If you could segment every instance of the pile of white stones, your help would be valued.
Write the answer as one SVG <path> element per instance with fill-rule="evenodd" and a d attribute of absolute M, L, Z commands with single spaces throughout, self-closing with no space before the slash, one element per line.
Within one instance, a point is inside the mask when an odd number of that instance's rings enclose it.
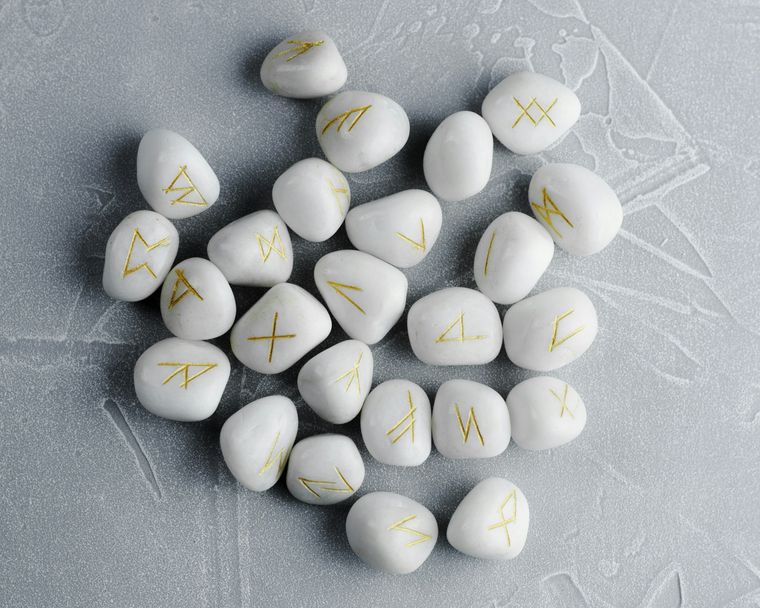
<path fill-rule="evenodd" d="M 198 421 L 209 417 L 217 408 L 230 374 L 230 362 L 222 350 L 204 341 L 230 332 L 232 353 L 246 366 L 265 375 L 286 371 L 330 335 L 333 317 L 350 338 L 311 357 L 300 370 L 297 387 L 304 401 L 329 423 L 344 424 L 361 414 L 361 434 L 370 454 L 384 465 L 421 466 L 434 446 L 446 458 L 489 458 L 503 453 L 512 437 L 521 449 L 552 449 L 573 440 L 584 428 L 587 413 L 579 394 L 565 382 L 550 376 L 534 377 L 515 386 L 505 399 L 486 385 L 458 378 L 442 384 L 432 406 L 425 392 L 409 379 L 393 379 L 372 388 L 373 356 L 369 346 L 381 340 L 400 319 L 406 306 L 407 279 L 400 269 L 420 263 L 436 243 L 443 219 L 438 200 L 460 201 L 478 194 L 490 180 L 494 136 L 515 154 L 536 154 L 559 140 L 578 119 L 581 105 L 573 92 L 549 77 L 527 72 L 510 75 L 485 97 L 481 116 L 464 110 L 447 117 L 432 134 L 424 154 L 424 174 L 431 191 L 408 190 L 350 209 L 350 189 L 343 173 L 366 171 L 388 160 L 407 143 L 410 127 L 406 113 L 395 101 L 375 93 L 348 90 L 332 97 L 316 115 L 316 134 L 326 157 L 299 160 L 275 181 L 272 194 L 275 209 L 254 212 L 222 228 L 208 242 L 208 259 L 191 258 L 174 265 L 179 234 L 170 221 L 201 213 L 217 201 L 219 181 L 199 151 L 181 135 L 161 129 L 145 133 L 137 154 L 137 184 L 152 210 L 129 214 L 112 233 L 106 247 L 103 286 L 111 297 L 131 302 L 149 297 L 163 281 L 159 305 L 166 327 L 175 335 L 148 348 L 135 364 L 134 382 L 138 400 L 152 413 L 172 420 Z M 504 343 L 509 360 L 521 367 L 546 373 L 572 362 L 589 348 L 598 331 L 594 303 L 577 288 L 558 288 L 527 297 L 552 260 L 555 243 L 571 254 L 586 256 L 604 249 L 620 228 L 623 212 L 614 191 L 590 170 L 570 164 L 549 164 L 536 171 L 529 185 L 529 203 L 536 219 L 514 211 L 497 217 L 484 232 L 475 252 L 474 275 L 479 291 L 455 286 L 432 293 L 412 304 L 406 321 L 413 354 L 429 365 L 475 365 L 494 361 Z M 336 433 L 312 436 L 295 443 L 298 414 L 292 400 L 275 394 L 247 404 L 225 421 L 220 438 L 224 461 L 240 483 L 257 492 L 273 487 L 287 467 L 286 482 L 291 495 L 307 504 L 330 505 L 347 499 L 359 489 L 366 473 L 360 452 L 350 438 Z M 351 549 L 368 565 L 388 572 L 407 573 L 419 568 L 432 551 L 438 536 L 437 520 L 425 506 L 398 494 L 378 492 L 362 496 L 347 513 L 346 530 Z M 446 537 L 457 550 L 481 558 L 511 559 L 521 552 L 528 534 L 529 506 L 521 490 L 504 478 L 489 478 L 476 485 L 453 512 Z M 310 30 L 283 41 L 264 59 L 260 74 L 265 87 L 284 97 L 309 98 L 332 94 L 344 85 L 348 72 L 335 44 L 324 32 Z M 354 250 L 332 251 L 314 265 L 314 280 L 327 308 L 303 288 L 288 282 L 293 265 L 290 231 L 311 242 L 328 240 L 344 223 Z M 271 287 L 236 323 L 236 305 L 230 285 Z M 502 321 L 494 303 L 511 305 Z"/>

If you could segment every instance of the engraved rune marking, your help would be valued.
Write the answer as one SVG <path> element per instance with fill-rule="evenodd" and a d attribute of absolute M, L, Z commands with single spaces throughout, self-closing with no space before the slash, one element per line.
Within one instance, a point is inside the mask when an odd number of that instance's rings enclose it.
<path fill-rule="evenodd" d="M 408 432 L 410 433 L 411 444 L 414 444 L 415 434 L 415 417 L 416 407 L 413 402 L 410 389 L 407 392 L 409 409 L 399 421 L 386 432 L 386 435 L 391 439 L 391 443 L 394 444 L 398 441 Z M 406 421 L 406 425 L 393 437 L 393 435 Z"/>
<path fill-rule="evenodd" d="M 169 245 L 170 241 L 168 236 L 154 243 L 149 245 L 145 240 L 137 228 L 135 228 L 125 261 L 123 269 L 123 278 L 144 268 L 155 280 L 158 277 L 146 261 L 136 266 L 129 267 L 135 244 L 139 240 L 147 253 L 159 247 Z"/>
<path fill-rule="evenodd" d="M 338 486 L 339 481 L 332 481 L 314 480 L 303 477 L 298 477 L 298 481 L 312 494 L 318 498 L 322 498 L 316 490 L 334 492 L 347 493 L 353 493 L 354 489 L 341 472 L 337 466 L 334 467 L 337 474 L 343 484 L 343 487 Z M 315 490 L 312 486 L 317 486 Z"/>
<path fill-rule="evenodd" d="M 219 365 L 216 363 L 195 363 L 173 362 L 160 362 L 156 365 L 163 366 L 177 367 L 162 383 L 163 386 L 170 382 L 173 378 L 179 374 L 183 374 L 183 381 L 179 384 L 179 388 L 187 389 L 188 384 L 202 375 Z M 202 370 L 190 376 L 190 368 L 194 367 L 202 367 Z"/>
<path fill-rule="evenodd" d="M 537 101 L 535 97 L 533 97 L 526 107 L 515 97 L 513 97 L 514 102 L 521 111 L 511 127 L 514 128 L 519 124 L 523 116 L 527 117 L 535 128 L 545 117 L 554 128 L 556 125 L 548 113 L 557 102 L 558 98 L 555 98 L 545 110 Z M 537 120 L 533 117 L 529 111 L 534 105 L 540 114 Z"/>
<path fill-rule="evenodd" d="M 414 240 L 400 232 L 396 232 L 395 235 L 408 243 L 413 247 L 423 252 L 426 251 L 426 244 L 425 231 L 424 224 L 422 218 L 420 218 L 420 230 L 421 236 L 419 241 Z"/>
<path fill-rule="evenodd" d="M 333 194 L 336 201 L 336 204 L 342 216 L 344 213 L 344 211 L 340 195 L 344 195 L 347 203 L 350 198 L 348 187 L 348 185 L 342 177 L 341 175 L 340 178 L 342 187 L 336 187 L 332 181 L 328 176 L 324 178 Z"/>
<path fill-rule="evenodd" d="M 252 336 L 247 338 L 248 341 L 259 341 L 264 340 L 269 341 L 268 362 L 271 364 L 276 340 L 281 339 L 291 339 L 296 337 L 296 334 L 277 334 L 277 325 L 279 313 L 275 311 L 273 318 L 271 335 L 261 336 Z"/>
<path fill-rule="evenodd" d="M 339 295 L 355 307 L 361 314 L 366 315 L 366 313 L 362 307 L 342 290 L 347 290 L 361 292 L 364 290 L 360 287 L 331 281 L 327 281 L 327 284 Z"/>
<path fill-rule="evenodd" d="M 496 234 L 496 230 L 492 234 L 487 251 L 484 266 L 484 276 L 488 276 L 488 270 L 491 253 L 495 238 Z"/>
<path fill-rule="evenodd" d="M 461 342 L 486 339 L 488 336 L 482 335 L 466 336 L 464 328 L 464 313 L 460 311 L 460 315 L 449 325 L 445 329 L 435 340 L 436 343 L 453 342 Z M 449 338 L 448 334 L 456 327 L 458 327 L 458 335 Z"/>
<path fill-rule="evenodd" d="M 283 259 L 286 259 L 286 255 L 285 248 L 279 233 L 279 226 L 275 224 L 271 239 L 269 240 L 259 233 L 256 233 L 256 237 L 263 262 L 266 263 L 273 251 Z M 265 246 L 267 247 L 265 251 Z"/>
<path fill-rule="evenodd" d="M 292 40 L 288 40 L 287 44 L 293 45 L 293 48 L 286 49 L 275 54 L 274 57 L 280 57 L 293 53 L 286 61 L 287 63 L 308 52 L 313 48 L 324 44 L 324 40 L 312 41 Z"/>
<path fill-rule="evenodd" d="M 288 451 L 286 448 L 281 448 L 275 455 L 275 449 L 281 433 L 278 431 L 272 444 L 265 462 L 258 473 L 259 476 L 263 475 L 277 463 L 277 472 L 279 476 L 284 468 L 287 461 Z"/>
<path fill-rule="evenodd" d="M 422 532 L 404 526 L 405 523 L 416 519 L 417 515 L 410 515 L 392 524 L 387 528 L 388 532 L 393 530 L 410 534 L 418 538 L 417 539 L 405 543 L 405 547 L 411 547 L 424 542 L 431 540 L 431 536 Z"/>
<path fill-rule="evenodd" d="M 574 419 L 574 414 L 570 408 L 567 403 L 568 391 L 568 386 L 569 385 L 565 384 L 563 394 L 561 398 L 553 389 L 550 389 L 551 394 L 558 400 L 561 406 L 560 417 L 563 417 L 566 411 L 570 417 Z"/>
<path fill-rule="evenodd" d="M 569 309 L 569 310 L 561 314 L 555 316 L 553 322 L 553 328 L 551 340 L 548 348 L 549 352 L 553 352 L 553 350 L 585 329 L 585 325 L 582 325 L 576 328 L 561 338 L 558 339 L 558 333 L 559 323 L 573 313 L 575 309 Z"/>
<path fill-rule="evenodd" d="M 360 352 L 358 357 L 351 368 L 335 380 L 336 384 L 345 378 L 348 378 L 345 388 L 345 392 L 348 392 L 355 379 L 357 390 L 357 394 L 361 395 L 361 391 L 359 371 L 359 367 L 362 359 L 363 353 Z"/>
<path fill-rule="evenodd" d="M 475 431 L 481 446 L 484 446 L 485 441 L 478 424 L 475 414 L 474 407 L 471 406 L 468 415 L 466 425 L 463 422 L 460 411 L 457 404 L 455 404 L 455 413 L 458 425 L 463 439 L 463 443 L 467 443 L 472 425 L 474 425 Z"/>
<path fill-rule="evenodd" d="M 541 206 L 531 201 L 531 206 L 535 211 L 544 221 L 557 235 L 561 239 L 562 235 L 554 225 L 552 215 L 556 215 L 562 218 L 567 225 L 571 228 L 575 227 L 558 207 L 548 194 L 546 188 L 542 188 L 543 201 Z"/>
<path fill-rule="evenodd" d="M 342 127 L 353 114 L 355 116 L 348 126 L 349 133 L 364 115 L 373 105 L 369 104 L 361 107 L 352 108 L 333 117 L 326 123 L 321 132 L 323 136 L 333 125 L 337 123 L 336 132 L 340 132 Z"/>
<path fill-rule="evenodd" d="M 517 505 L 516 490 L 512 489 L 501 504 L 497 511 L 500 517 L 499 521 L 487 527 L 488 530 L 495 530 L 503 527 L 506 537 L 507 546 L 511 548 L 511 539 L 509 534 L 508 525 L 516 522 L 517 514 Z M 505 516 L 504 509 L 511 501 L 511 510 Z"/>
<path fill-rule="evenodd" d="M 201 301 L 203 301 L 203 297 L 199 293 L 186 278 L 182 269 L 179 268 L 175 269 L 176 279 L 173 287 L 168 309 L 170 310 L 186 297 L 189 293 Z M 186 288 L 178 296 L 177 292 L 181 283 Z"/>
<path fill-rule="evenodd" d="M 162 191 L 166 194 L 173 193 L 182 193 L 179 197 L 171 201 L 171 206 L 177 203 L 197 206 L 208 206 L 208 204 L 200 192 L 196 187 L 190 178 L 187 172 L 187 164 L 179 167 L 179 171 L 170 184 Z M 186 198 L 193 193 L 197 193 L 200 200 L 187 200 Z M 187 185 L 183 185 L 182 178 Z M 180 184 L 176 185 L 179 180 Z"/>

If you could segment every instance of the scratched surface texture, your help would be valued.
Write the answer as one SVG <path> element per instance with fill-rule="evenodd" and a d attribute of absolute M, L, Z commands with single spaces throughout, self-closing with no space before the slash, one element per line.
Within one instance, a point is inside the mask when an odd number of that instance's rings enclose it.
<path fill-rule="evenodd" d="M 758 293 L 760 167 L 757 60 L 760 55 L 760 4 L 747 0 L 628 2 L 553 0 L 441 2 L 228 1 L 0 0 L 0 181 L 5 212 L 0 227 L 2 306 L 0 321 L 0 605 L 7 607 L 325 606 L 600 607 L 673 608 L 684 606 L 760 607 L 760 311 Z M 262 495 L 242 490 L 227 471 L 218 452 L 218 428 L 235 409 L 261 396 L 281 392 L 297 401 L 301 436 L 333 430 L 298 399 L 294 369 L 275 377 L 260 376 L 236 363 L 219 411 L 204 423 L 173 423 L 148 414 L 136 401 L 131 378 L 134 361 L 147 346 L 169 335 L 160 318 L 156 296 L 136 305 L 111 301 L 100 287 L 105 241 L 125 214 L 146 207 L 135 184 L 137 141 L 148 128 L 163 126 L 181 132 L 198 145 L 221 179 L 221 199 L 209 212 L 176 223 L 181 235 L 179 259 L 204 253 L 209 236 L 234 218 L 271 205 L 271 185 L 291 162 L 320 153 L 313 127 L 320 101 L 294 101 L 270 95 L 260 84 L 257 71 L 267 50 L 290 33 L 323 26 L 336 38 L 349 67 L 349 87 L 381 92 L 400 102 L 412 120 L 411 140 L 396 158 L 369 172 L 349 176 L 355 205 L 423 183 L 420 164 L 425 143 L 439 121 L 458 109 L 478 110 L 485 93 L 505 75 L 524 68 L 546 73 L 574 88 L 583 103 L 581 119 L 562 143 L 540 156 L 516 157 L 497 144 L 492 179 L 484 192 L 465 203 L 445 205 L 442 237 L 423 263 L 409 271 L 409 302 L 446 285 L 474 286 L 471 264 L 478 238 L 491 219 L 508 210 L 528 211 L 526 192 L 531 172 L 547 161 L 571 161 L 594 169 L 616 189 L 625 208 L 624 229 L 604 253 L 582 260 L 559 251 L 539 287 L 576 286 L 588 292 L 599 309 L 600 334 L 590 352 L 557 374 L 580 390 L 590 413 L 586 430 L 573 444 L 533 454 L 511 445 L 501 457 L 479 462 L 451 462 L 434 453 L 422 467 L 406 470 L 378 465 L 361 446 L 368 474 L 361 492 L 390 489 L 428 505 L 438 519 L 442 537 L 429 560 L 416 574 L 398 578 L 367 570 L 350 551 L 343 531 L 348 504 L 327 509 L 307 506 L 291 499 L 282 484 Z M 521 486 L 531 504 L 531 530 L 525 551 L 512 563 L 481 562 L 458 553 L 445 542 L 445 526 L 457 503 L 474 483 L 490 474 L 504 476 Z M 460 376 L 487 383 L 503 393 L 530 373 L 510 365 L 503 352 L 492 365 L 438 370 L 413 359 L 402 321 L 374 351 L 377 382 L 396 377 L 411 377 L 432 395 L 443 380 Z M 327 243 L 313 244 L 294 237 L 295 281 L 316 294 L 311 268 L 320 255 L 349 245 L 343 229 Z M 239 311 L 245 311 L 263 291 L 236 288 Z M 339 428 L 361 444 L 357 423 Z M 214 341 L 229 352 L 227 337 Z M 337 328 L 329 342 L 345 338 Z"/>

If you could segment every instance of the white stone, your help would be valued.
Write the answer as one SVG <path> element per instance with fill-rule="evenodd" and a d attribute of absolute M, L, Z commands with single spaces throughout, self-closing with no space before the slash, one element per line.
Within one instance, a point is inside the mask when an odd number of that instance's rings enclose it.
<path fill-rule="evenodd" d="M 154 210 L 171 219 L 180 219 L 190 217 L 202 212 L 215 203 L 219 195 L 220 187 L 218 179 L 211 167 L 199 151 L 186 139 L 177 133 L 164 129 L 154 129 L 145 134 L 139 144 L 137 156 L 137 182 L 142 195 Z"/>
<path fill-rule="evenodd" d="M 468 493 L 458 506 L 451 518 L 447 530 L 447 539 L 452 546 L 461 552 L 477 558 L 505 560 L 515 558 L 522 550 L 526 542 L 529 525 L 529 510 L 527 500 L 521 490 L 511 482 L 503 478 L 491 477 L 480 482 Z"/>
<path fill-rule="evenodd" d="M 585 256 L 599 252 L 609 244 L 619 231 L 623 218 L 622 207 L 615 193 L 606 182 L 593 172 L 579 165 L 558 163 L 545 165 L 535 172 L 529 186 L 529 202 L 534 214 L 544 225 L 559 247 L 574 255 Z"/>
<path fill-rule="evenodd" d="M 275 46 L 263 61 L 260 72 L 262 82 L 266 88 L 278 95 L 294 98 L 316 98 L 334 93 L 345 84 L 347 77 L 347 68 L 333 40 L 324 31 L 305 31 L 290 36 Z"/>
<path fill-rule="evenodd" d="M 361 411 L 361 429 L 363 441 L 371 455 L 377 460 L 385 464 L 400 466 L 418 466 L 428 458 L 431 450 L 431 408 L 429 400 L 422 388 L 408 380 L 396 379 L 384 382 L 373 389 L 367 398 Z"/>
<path fill-rule="evenodd" d="M 423 190 L 412 189 L 400 192 L 359 206 L 351 210 L 346 217 L 346 228 L 349 239 L 354 247 L 400 268 L 407 268 L 415 265 L 422 261 L 434 245 L 440 233 L 442 222 L 442 213 L 440 205 L 434 196 Z"/>
<path fill-rule="evenodd" d="M 206 419 L 214 413 L 220 401 L 230 375 L 230 363 L 223 351 L 211 344 L 200 341 L 192 341 L 169 337 L 149 347 L 137 360 L 134 371 L 134 386 L 139 401 L 151 413 L 171 420 L 186 421 L 197 421 Z"/>
<path fill-rule="evenodd" d="M 414 354 L 425 363 L 433 365 L 473 365 L 487 363 L 495 359 L 501 349 L 502 337 L 501 320 L 495 305 L 485 296 L 479 292 L 468 288 L 452 287 L 434 292 L 420 299 L 412 305 L 406 318 L 410 343 Z"/>
<path fill-rule="evenodd" d="M 505 401 L 496 391 L 480 383 L 461 379 L 445 381 L 440 387 L 435 398 L 432 417 L 432 435 L 437 450 L 445 457 L 454 459 L 475 458 L 487 458 L 497 456 L 506 450 L 510 440 L 510 419 Z"/>
<path fill-rule="evenodd" d="M 308 504 L 329 505 L 341 502 L 352 496 L 360 487 L 364 480 L 365 469 L 360 453 L 352 440 L 344 435 L 334 434 L 323 434 L 302 439 L 292 449 L 289 461 L 286 479 L 288 489 L 295 498 Z"/>
<path fill-rule="evenodd" d="M 496 86 L 485 98 L 482 105 L 482 114 L 494 135 L 503 145 L 515 153 L 524 155 L 539 153 L 558 141 L 575 123 L 580 115 L 580 102 L 577 97 L 570 89 L 553 79 L 544 75 L 531 72 L 519 72 L 509 76 Z"/>
<path fill-rule="evenodd" d="M 319 242 L 326 240 L 334 235 L 343 223 L 350 204 L 350 188 L 346 179 L 338 169 L 329 163 L 319 158 L 309 158 L 297 162 L 285 171 L 275 182 L 272 192 L 273 203 L 277 211 L 292 231 L 308 241 Z"/>
<path fill-rule="evenodd" d="M 407 114 L 399 104 L 385 96 L 373 93 L 358 91 L 345 91 L 335 96 L 322 107 L 316 118 L 316 134 L 323 151 L 328 160 L 342 171 L 351 173 L 365 171 L 381 164 L 391 158 L 402 149 L 409 137 L 410 126 Z"/>
<path fill-rule="evenodd" d="M 119 223 L 110 236 L 106 245 L 103 275 L 103 287 L 107 294 L 114 299 L 132 302 L 145 299 L 157 290 L 169 271 L 175 259 L 179 242 L 177 230 L 163 215 L 150 211 L 145 210 L 134 212 L 128 215 Z"/>
<path fill-rule="evenodd" d="M 231 287 L 220 270 L 208 260 L 201 258 L 190 258 L 176 265 L 166 277 L 160 295 L 160 307 L 163 320 L 166 326 L 175 336 L 190 340 L 203 340 L 215 338 L 227 332 L 235 321 L 236 303 Z"/>
<path fill-rule="evenodd" d="M 358 414 L 371 388 L 373 373 L 373 359 L 372 352 L 366 344 L 356 340 L 347 340 L 334 345 L 311 358 L 300 370 L 297 381 L 299 391 L 305 402 L 322 418 L 334 424 L 342 424 L 354 419 Z"/>
<path fill-rule="evenodd" d="M 510 361 L 521 367 L 537 371 L 550 371 L 568 364 L 582 355 L 591 345 L 597 335 L 598 327 L 597 314 L 593 304 L 586 294 L 575 288 L 555 288 L 525 299 L 513 305 L 506 313 L 503 326 L 506 351 Z"/>
<path fill-rule="evenodd" d="M 291 274 L 293 266 L 293 252 L 289 232 L 285 224 L 277 213 L 269 210 L 262 210 L 243 217 L 225 226 L 211 237 L 207 245 L 208 259 L 220 269 L 230 284 L 263 287 L 270 287 L 278 283 L 287 281 Z"/>
<path fill-rule="evenodd" d="M 240 318 L 232 329 L 230 341 L 233 353 L 244 365 L 260 373 L 273 374 L 286 370 L 327 337 L 331 331 L 332 323 L 328 312 L 318 300 L 299 286 L 288 283 L 280 283 L 271 288 Z"/>
<path fill-rule="evenodd" d="M 405 308 L 408 283 L 404 274 L 394 267 L 366 253 L 352 250 L 342 250 L 329 253 L 318 260 L 314 268 L 315 282 L 320 293 L 334 317 L 349 337 L 372 345 L 382 339 L 400 318 Z"/>
<path fill-rule="evenodd" d="M 477 114 L 469 111 L 459 111 L 444 119 L 433 133 L 425 149 L 423 160 L 424 175 L 429 187 L 436 196 L 443 200 L 453 202 L 468 198 L 482 191 L 488 183 L 491 173 L 493 154 L 493 137 L 487 122 Z"/>
<path fill-rule="evenodd" d="M 524 449 L 533 450 L 542 450 L 555 448 L 570 442 L 580 434 L 585 426 L 587 417 L 585 405 L 575 389 L 568 384 L 556 378 L 544 376 L 531 378 L 516 385 L 508 394 L 507 401 L 512 428 L 512 437 L 517 445 Z"/>
<path fill-rule="evenodd" d="M 501 304 L 511 304 L 520 300 L 528 295 L 550 264 L 554 253 L 554 243 L 545 229 L 535 220 L 525 214 L 517 212 L 508 212 L 496 218 L 483 233 L 476 250 L 474 261 L 474 276 L 479 290 L 495 302 Z"/>
<path fill-rule="evenodd" d="M 361 496 L 351 508 L 346 519 L 346 531 L 349 544 L 356 555 L 371 568 L 394 574 L 406 574 L 417 570 L 429 556 L 437 542 L 438 528 L 434 515 L 422 505 L 406 497 L 388 492 L 375 492 Z"/>
<path fill-rule="evenodd" d="M 298 417 L 296 409 L 292 401 L 284 396 L 274 395 L 256 400 L 243 407 L 225 421 L 220 434 L 221 451 L 226 464 L 235 478 L 248 489 L 256 491 L 265 491 L 272 487 L 279 479 L 284 470 L 298 430 Z"/>

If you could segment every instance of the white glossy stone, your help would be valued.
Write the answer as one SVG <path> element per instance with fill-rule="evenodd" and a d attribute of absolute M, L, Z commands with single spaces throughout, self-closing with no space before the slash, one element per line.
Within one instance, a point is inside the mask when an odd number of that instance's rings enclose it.
<path fill-rule="evenodd" d="M 501 320 L 494 304 L 480 292 L 468 288 L 454 287 L 434 292 L 420 299 L 412 305 L 406 318 L 410 343 L 414 354 L 425 363 L 433 365 L 473 365 L 487 363 L 495 359 L 501 349 L 502 337 Z"/>
<path fill-rule="evenodd" d="M 288 489 L 295 498 L 308 504 L 329 505 L 343 501 L 350 497 L 360 488 L 365 476 L 365 469 L 360 453 L 352 440 L 344 435 L 334 434 L 323 434 L 302 439 L 292 449 L 289 461 L 286 479 Z"/>
<path fill-rule="evenodd" d="M 573 126 L 580 116 L 580 103 L 576 95 L 568 88 L 548 76 L 531 72 L 519 72 L 509 76 L 496 86 L 485 98 L 482 105 L 482 114 L 494 135 L 504 146 L 517 154 L 533 154 L 541 152 L 556 142 Z"/>
<path fill-rule="evenodd" d="M 329 253 L 318 260 L 314 268 L 315 282 L 320 293 L 334 317 L 349 337 L 372 345 L 382 339 L 400 318 L 405 307 L 408 283 L 404 274 L 394 267 L 366 253 L 352 250 L 342 250 Z"/>
<path fill-rule="evenodd" d="M 503 326 L 506 351 L 510 361 L 521 367 L 537 371 L 550 371 L 568 364 L 582 355 L 591 345 L 597 335 L 598 323 L 595 307 L 586 294 L 575 288 L 555 288 L 525 299 L 513 305 L 506 313 Z"/>
<path fill-rule="evenodd" d="M 437 450 L 445 457 L 454 459 L 495 457 L 505 451 L 510 441 L 510 419 L 505 401 L 496 391 L 480 383 L 461 379 L 454 379 L 446 382 L 440 386 L 435 398 L 432 417 L 432 436 Z"/>
<path fill-rule="evenodd" d="M 536 220 L 525 214 L 517 212 L 508 212 L 496 218 L 484 232 L 477 247 L 474 259 L 474 277 L 480 291 L 496 303 L 503 304 L 511 304 L 520 300 L 528 295 L 550 264 L 554 253 L 554 244 L 548 233 Z"/>
<path fill-rule="evenodd" d="M 263 61 L 260 72 L 262 82 L 266 88 L 278 95 L 294 98 L 313 98 L 328 95 L 338 90 L 345 84 L 347 77 L 347 68 L 333 40 L 324 31 L 305 31 L 290 36 L 275 46 Z"/>
<path fill-rule="evenodd" d="M 351 508 L 346 519 L 346 531 L 349 544 L 356 555 L 371 568 L 394 574 L 406 574 L 417 570 L 429 556 L 437 542 L 438 528 L 434 515 L 422 505 L 406 497 L 388 492 L 375 492 L 361 496 Z"/>
<path fill-rule="evenodd" d="M 476 113 L 468 111 L 459 111 L 445 118 L 433 133 L 425 149 L 423 160 L 424 175 L 429 187 L 436 196 L 445 201 L 460 201 L 475 195 L 484 189 L 490 179 L 493 156 L 493 137 L 487 122 Z"/>
<path fill-rule="evenodd" d="M 218 179 L 211 167 L 199 151 L 186 139 L 177 133 L 164 129 L 154 129 L 145 134 L 139 144 L 137 156 L 137 182 L 142 195 L 154 210 L 171 219 L 181 219 L 196 215 L 202 212 L 215 203 L 219 195 L 220 187 Z"/>
<path fill-rule="evenodd" d="M 260 373 L 273 374 L 286 370 L 329 335 L 332 325 L 329 313 L 319 301 L 299 286 L 288 283 L 280 283 L 268 290 L 237 322 L 232 330 L 230 340 L 233 353 L 244 365 Z"/>
<path fill-rule="evenodd" d="M 540 450 L 556 448 L 573 440 L 581 433 L 586 423 L 586 408 L 581 398 L 572 386 L 556 378 L 546 376 L 530 378 L 516 385 L 509 393 L 506 399 L 512 427 L 512 437 L 517 445 L 524 449 L 533 450 Z"/>
<path fill-rule="evenodd" d="M 329 163 L 319 158 L 309 158 L 297 162 L 280 175 L 273 186 L 272 195 L 274 206 L 282 218 L 292 231 L 308 241 L 321 242 L 333 236 L 343 223 L 350 204 L 350 188 L 346 179 L 338 169 Z"/>
<path fill-rule="evenodd" d="M 429 252 L 435 243 L 440 233 L 442 221 L 442 213 L 440 205 L 434 196 L 425 191 L 413 189 L 400 192 L 359 206 L 351 210 L 346 217 L 346 228 L 349 239 L 354 247 L 400 268 L 407 268 L 418 264 Z"/>
<path fill-rule="evenodd" d="M 215 338 L 227 332 L 235 321 L 236 307 L 235 299 L 229 284 L 220 270 L 208 260 L 201 258 L 190 258 L 176 265 L 167 276 L 163 284 L 160 297 L 161 315 L 166 326 L 175 336 L 190 340 L 203 340 Z"/>
<path fill-rule="evenodd" d="M 259 491 L 268 490 L 277 482 L 284 470 L 298 430 L 298 417 L 296 409 L 292 401 L 284 396 L 274 395 L 256 400 L 243 407 L 227 419 L 221 429 L 220 440 L 222 455 L 230 471 L 239 482 L 250 490 Z"/>
<path fill-rule="evenodd" d="M 371 455 L 377 460 L 385 464 L 400 466 L 416 466 L 422 464 L 429 456 L 431 449 L 431 406 L 426 393 L 416 384 L 408 380 L 398 379 L 384 382 L 373 389 L 367 398 L 361 411 L 361 429 L 363 441 Z"/>
<path fill-rule="evenodd" d="M 351 173 L 365 171 L 381 164 L 391 158 L 402 149 L 409 137 L 410 126 L 407 114 L 398 103 L 380 94 L 358 91 L 345 91 L 335 96 L 322 107 L 316 118 L 316 134 L 323 151 L 328 160 L 342 171 Z"/>
<path fill-rule="evenodd" d="M 506 560 L 516 557 L 522 550 L 526 542 L 529 526 L 529 510 L 527 500 L 521 490 L 511 482 L 503 478 L 491 477 L 480 482 L 469 492 L 458 506 L 451 518 L 447 530 L 447 539 L 452 546 L 461 552 L 477 558 Z"/>
<path fill-rule="evenodd" d="M 599 252 L 609 244 L 619 231 L 623 220 L 623 209 L 615 193 L 605 181 L 593 172 L 579 165 L 558 163 L 545 165 L 537 170 L 531 180 L 529 187 L 530 206 L 534 214 L 544 225 L 557 244 L 566 251 L 574 255 L 585 256 Z"/>
<path fill-rule="evenodd" d="M 179 242 L 177 230 L 163 215 L 150 211 L 145 210 L 134 212 L 126 216 L 114 230 L 107 241 L 102 283 L 107 294 L 114 299 L 132 302 L 145 299 L 158 289 L 169 271 L 175 259 Z"/>
<path fill-rule="evenodd" d="M 228 224 L 212 236 L 207 245 L 208 259 L 220 269 L 230 284 L 237 285 L 270 287 L 278 283 L 287 281 L 293 269 L 293 252 L 287 227 L 278 214 L 269 210 L 262 210 L 243 217 Z"/>
<path fill-rule="evenodd" d="M 220 401 L 230 375 L 230 363 L 223 351 L 211 344 L 200 341 L 192 341 L 169 337 L 151 346 L 138 358 L 134 370 L 134 386 L 139 401 L 151 413 L 168 419 L 182 421 L 197 421 L 206 419 L 214 413 Z"/>

